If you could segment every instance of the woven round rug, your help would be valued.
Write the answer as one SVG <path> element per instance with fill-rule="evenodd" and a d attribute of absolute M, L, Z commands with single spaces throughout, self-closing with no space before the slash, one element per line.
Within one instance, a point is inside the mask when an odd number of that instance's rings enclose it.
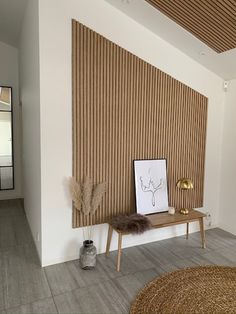
<path fill-rule="evenodd" d="M 130 314 L 152 313 L 165 314 L 175 313 L 181 314 L 202 313 L 211 314 L 216 313 L 221 314 L 232 313 L 236 313 L 236 267 L 212 266 L 201 266 L 199 267 L 189 268 L 169 273 L 150 282 L 139 292 L 131 307 Z"/>

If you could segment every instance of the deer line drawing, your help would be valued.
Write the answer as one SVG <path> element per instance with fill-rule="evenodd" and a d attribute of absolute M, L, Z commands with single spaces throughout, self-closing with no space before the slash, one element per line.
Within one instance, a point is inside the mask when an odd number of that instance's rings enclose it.
<path fill-rule="evenodd" d="M 150 179 L 147 186 L 145 185 L 144 184 L 142 176 L 140 176 L 141 187 L 143 192 L 151 192 L 152 194 L 152 205 L 154 208 L 155 204 L 155 193 L 164 186 L 164 181 L 161 177 L 160 182 L 156 187 L 154 183 L 154 182 L 151 177 Z"/>

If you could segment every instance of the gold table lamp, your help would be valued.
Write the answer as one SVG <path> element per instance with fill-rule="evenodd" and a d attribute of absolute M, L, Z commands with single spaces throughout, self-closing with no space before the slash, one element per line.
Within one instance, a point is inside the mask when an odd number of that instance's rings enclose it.
<path fill-rule="evenodd" d="M 191 179 L 187 178 L 182 178 L 178 180 L 176 184 L 177 187 L 182 190 L 188 190 L 193 189 L 193 181 L 192 183 Z M 180 211 L 181 214 L 187 215 L 189 213 L 189 209 L 187 208 L 181 208 Z"/>

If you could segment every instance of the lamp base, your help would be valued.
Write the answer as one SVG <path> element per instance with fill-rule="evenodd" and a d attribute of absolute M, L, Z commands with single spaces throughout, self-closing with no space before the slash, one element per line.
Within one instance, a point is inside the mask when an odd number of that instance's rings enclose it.
<path fill-rule="evenodd" d="M 189 214 L 189 209 L 185 208 L 181 208 L 183 209 L 180 209 L 179 213 L 180 211 L 180 214 L 186 215 Z"/>

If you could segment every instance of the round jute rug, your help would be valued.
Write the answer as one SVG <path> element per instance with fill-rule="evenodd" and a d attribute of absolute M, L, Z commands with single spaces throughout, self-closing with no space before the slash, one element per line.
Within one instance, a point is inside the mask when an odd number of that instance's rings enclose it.
<path fill-rule="evenodd" d="M 170 314 L 174 313 L 183 314 L 199 313 L 216 314 L 236 313 L 236 267 L 210 266 L 201 266 L 199 267 L 189 268 L 169 273 L 152 281 L 143 288 L 138 294 L 131 307 L 130 314 L 152 313 L 165 314 Z"/>

